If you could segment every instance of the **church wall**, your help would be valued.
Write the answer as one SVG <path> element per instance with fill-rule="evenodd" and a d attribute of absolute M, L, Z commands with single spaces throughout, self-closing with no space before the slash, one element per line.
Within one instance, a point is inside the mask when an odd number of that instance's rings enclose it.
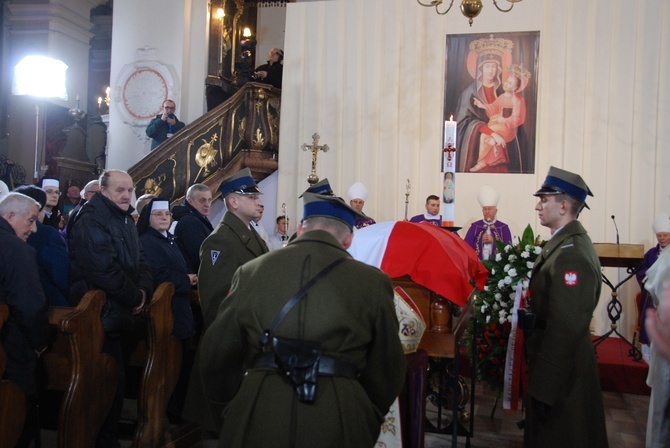
<path fill-rule="evenodd" d="M 207 26 L 207 5 L 203 2 L 175 0 L 145 0 L 141 2 L 130 0 L 117 0 L 114 4 L 114 31 L 112 39 L 111 83 L 112 91 L 111 96 L 107 167 L 126 169 L 150 152 L 150 143 L 144 131 L 149 120 L 133 120 L 122 115 L 124 74 L 128 73 L 129 66 L 142 66 L 158 64 L 168 70 L 172 78 L 170 96 L 177 104 L 177 117 L 187 124 L 202 115 L 205 111 L 204 90 L 204 80 L 206 76 Z M 158 111 L 162 102 L 153 95 L 150 89 L 146 89 L 146 101 L 155 103 Z M 140 49 L 146 50 L 143 56 L 137 56 Z M 151 62 L 139 60 L 147 57 Z"/>
<path fill-rule="evenodd" d="M 275 47 L 284 49 L 286 11 L 286 7 L 259 7 L 257 17 L 257 42 L 255 67 L 266 63 L 268 56 L 270 50 Z"/>
<path fill-rule="evenodd" d="M 667 125 L 670 94 L 663 80 L 668 79 L 670 4 L 656 1 L 596 0 L 586 3 L 576 0 L 552 0 L 517 3 L 511 13 L 499 13 L 489 1 L 471 28 L 456 6 L 444 17 L 412 1 L 343 0 L 289 4 L 287 10 L 285 60 L 282 102 L 282 117 L 280 137 L 281 156 L 277 203 L 286 202 L 295 213 L 298 194 L 306 187 L 312 157 L 297 149 L 317 131 L 331 150 L 318 156 L 318 176 L 328 177 L 338 194 L 344 196 L 349 186 L 360 179 L 371 191 L 364 210 L 378 221 L 403 219 L 406 178 L 412 183 L 409 216 L 423 212 L 425 196 L 441 192 L 440 165 L 444 87 L 445 35 L 540 30 L 540 43 L 535 174 L 491 174 L 457 173 L 456 225 L 466 228 L 482 214 L 476 196 L 483 183 L 500 190 L 499 219 L 508 223 L 514 235 L 520 235 L 528 223 L 546 240 L 550 233 L 536 219 L 534 191 L 541 185 L 550 164 L 581 173 L 595 194 L 581 219 L 595 242 L 616 242 L 616 233 L 610 215 L 616 215 L 622 243 L 644 244 L 646 250 L 656 241 L 650 227 L 657 212 L 670 210 L 670 153 L 663 147 L 663 124 Z M 638 287 L 629 282 L 621 293 L 628 296 L 622 325 L 627 333 L 636 317 L 630 296 Z M 605 308 L 609 295 L 604 293 L 596 318 L 597 333 L 609 329 Z M 616 283 L 626 277 L 625 270 L 607 268 L 604 273 Z"/>
<path fill-rule="evenodd" d="M 40 104 L 40 120 L 38 128 L 40 147 L 38 158 L 43 159 L 42 149 L 45 106 L 51 104 L 71 108 L 76 106 L 76 96 L 80 95 L 80 104 L 85 108 L 87 97 L 88 75 L 88 56 L 91 24 L 89 20 L 89 14 L 71 1 L 55 1 L 47 4 L 13 4 L 7 6 L 6 23 L 8 29 L 7 62 L 9 67 L 13 67 L 26 55 L 42 55 L 61 60 L 68 66 L 66 77 L 68 99 L 36 99 L 32 97 L 12 95 L 9 100 L 9 132 L 7 144 L 7 157 L 26 168 L 26 182 L 32 182 L 34 172 L 36 120 L 35 104 Z M 13 68 L 8 75 L 11 83 Z M 90 2 L 84 2 L 91 8 Z"/>

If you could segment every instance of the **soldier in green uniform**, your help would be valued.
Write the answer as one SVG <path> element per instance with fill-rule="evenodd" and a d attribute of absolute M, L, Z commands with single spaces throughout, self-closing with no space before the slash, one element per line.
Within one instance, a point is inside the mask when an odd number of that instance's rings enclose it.
<path fill-rule="evenodd" d="M 261 201 L 259 197 L 262 193 L 253 179 L 249 168 L 245 168 L 222 180 L 219 187 L 222 197 L 226 204 L 227 210 L 220 224 L 204 241 L 200 250 L 201 261 L 198 276 L 198 288 L 205 329 L 210 325 L 216 315 L 219 304 L 228 294 L 233 276 L 239 266 L 269 251 L 267 245 L 250 225 L 251 220 L 260 216 Z M 184 417 L 201 423 L 208 437 L 218 433 L 219 427 L 214 422 L 216 416 L 210 415 L 204 405 L 206 401 L 200 380 L 199 365 L 202 351 L 198 348 L 189 384 L 184 410 Z"/>
<path fill-rule="evenodd" d="M 261 217 L 261 202 L 259 197 L 262 193 L 251 176 L 250 168 L 245 168 L 222 181 L 219 187 L 222 197 L 226 204 L 227 210 L 221 222 L 213 232 L 203 243 L 200 250 L 201 263 L 198 275 L 198 286 L 205 326 L 209 325 L 216 314 L 218 306 L 229 291 L 233 275 L 239 266 L 269 251 L 266 244 L 250 224 L 252 220 Z"/>
<path fill-rule="evenodd" d="M 580 175 L 550 166 L 548 174 L 541 188 L 535 194 L 539 199 L 536 209 L 541 224 L 550 229 L 552 235 L 535 262 L 530 283 L 529 315 L 524 320 L 528 366 L 528 398 L 524 437 L 524 446 L 528 448 L 573 447 L 601 448 L 608 445 L 605 423 L 603 400 L 599 381 L 595 351 L 591 338 L 589 326 L 600 295 L 601 285 L 600 264 L 591 240 L 577 218 L 585 204 L 586 195 L 594 196 Z"/>
<path fill-rule="evenodd" d="M 286 247 L 245 264 L 235 274 L 230 294 L 219 307 L 217 317 L 203 336 L 201 366 L 206 395 L 213 414 L 221 416 L 222 424 L 219 446 L 231 448 L 268 447 L 280 448 L 311 447 L 374 447 L 384 416 L 401 389 L 405 375 L 405 359 L 398 335 L 398 322 L 394 311 L 392 286 L 389 277 L 377 269 L 353 260 L 346 250 L 353 238 L 352 229 L 356 218 L 362 216 L 338 197 L 305 192 L 304 218 L 298 229 L 299 236 Z M 307 402 L 297 394 L 291 381 L 279 368 L 273 350 L 262 354 L 261 337 L 278 315 L 290 298 L 327 266 L 338 259 L 345 259 L 321 278 L 285 315 L 274 331 L 274 336 L 321 343 L 314 402 Z"/>

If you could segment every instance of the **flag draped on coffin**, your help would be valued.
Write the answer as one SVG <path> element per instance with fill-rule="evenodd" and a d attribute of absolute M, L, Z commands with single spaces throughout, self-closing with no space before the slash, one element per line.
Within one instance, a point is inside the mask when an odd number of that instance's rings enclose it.
<path fill-rule="evenodd" d="M 478 258 L 474 250 L 457 235 L 451 232 L 430 224 L 398 221 L 379 223 L 375 225 L 356 230 L 349 252 L 355 259 L 379 268 L 393 278 L 409 275 L 413 281 L 450 300 L 458 305 L 463 306 L 474 289 L 483 290 L 489 273 Z"/>

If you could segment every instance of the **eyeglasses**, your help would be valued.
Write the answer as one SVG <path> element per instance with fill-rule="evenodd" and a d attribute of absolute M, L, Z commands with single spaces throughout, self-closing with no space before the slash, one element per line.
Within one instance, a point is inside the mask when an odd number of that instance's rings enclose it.
<path fill-rule="evenodd" d="M 166 212 L 152 212 L 151 214 L 152 216 L 161 217 L 170 217 L 171 215 L 172 214 L 168 211 Z"/>
<path fill-rule="evenodd" d="M 60 190 L 46 189 L 45 188 L 45 192 L 48 194 L 55 194 L 59 195 L 61 193 Z"/>
<path fill-rule="evenodd" d="M 171 110 L 175 110 L 176 108 L 177 107 L 166 106 L 162 106 L 166 109 Z"/>

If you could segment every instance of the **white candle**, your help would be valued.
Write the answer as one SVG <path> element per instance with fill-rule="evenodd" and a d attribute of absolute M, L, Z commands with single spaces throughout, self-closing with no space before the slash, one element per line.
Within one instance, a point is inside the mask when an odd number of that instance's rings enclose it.
<path fill-rule="evenodd" d="M 448 145 L 450 142 L 452 147 L 456 147 L 457 126 L 457 122 L 453 120 L 453 114 L 449 121 L 445 121 L 444 126 L 444 138 L 443 143 L 445 149 Z"/>

